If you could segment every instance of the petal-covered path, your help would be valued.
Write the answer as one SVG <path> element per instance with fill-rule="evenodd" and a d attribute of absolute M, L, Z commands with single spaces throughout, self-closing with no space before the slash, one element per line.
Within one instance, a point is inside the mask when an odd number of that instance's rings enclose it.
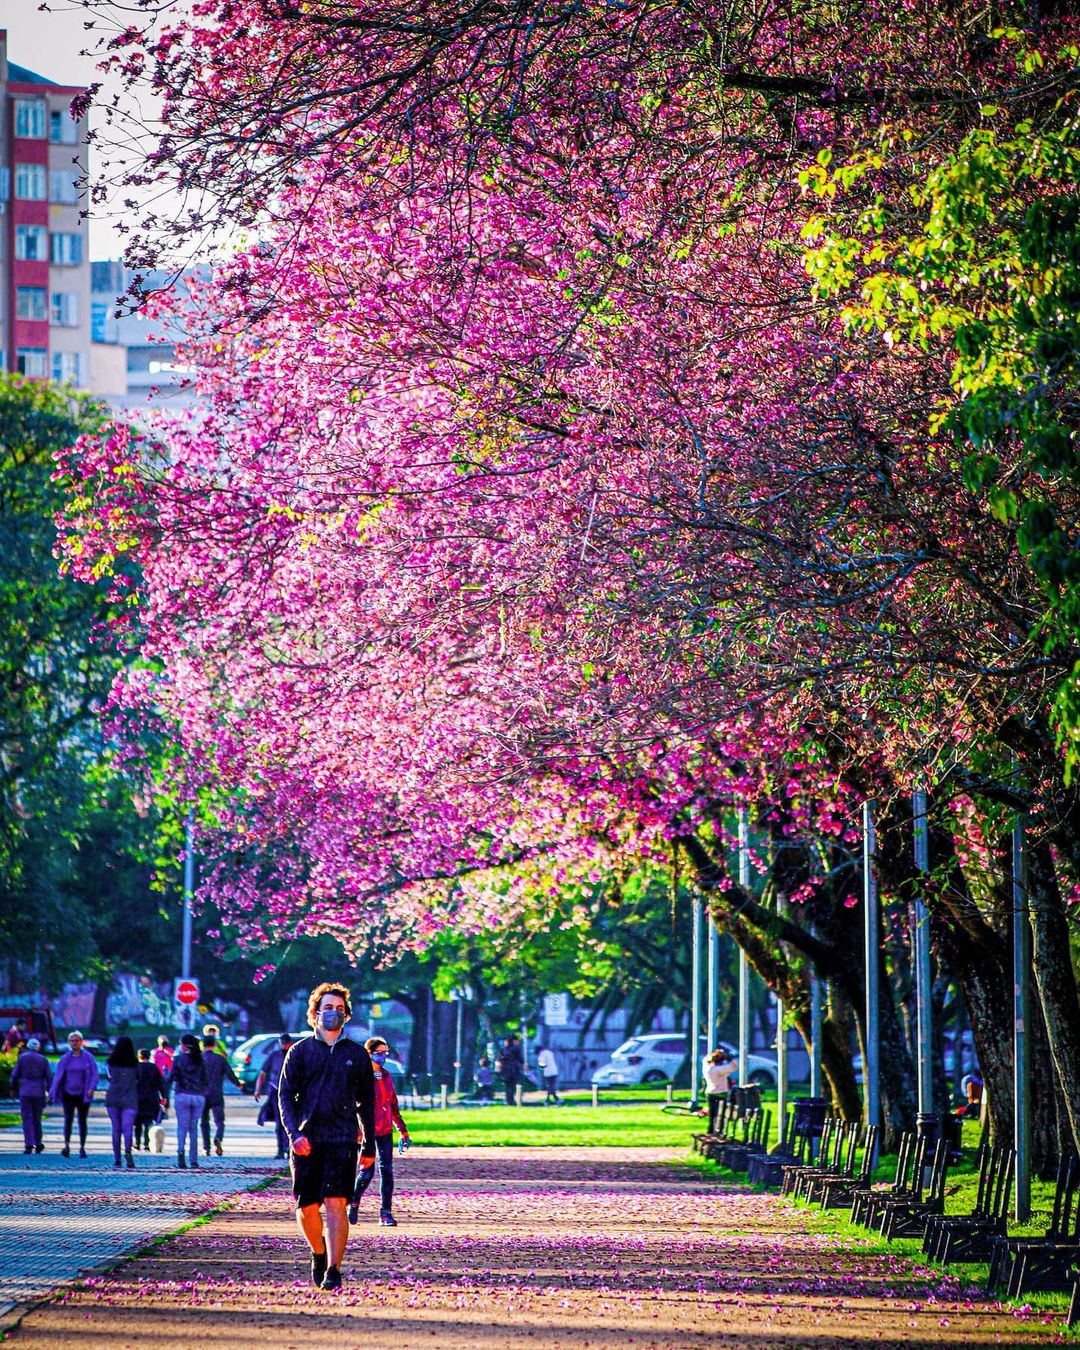
<path fill-rule="evenodd" d="M 579 1347 L 602 1348 L 710 1346 L 783 1347 L 1045 1345 L 1059 1340 L 1060 1321 L 1048 1326 L 1045 1314 L 1004 1310 L 952 1277 L 809 1232 L 804 1215 L 770 1197 L 724 1191 L 662 1150 L 553 1149 L 415 1150 L 399 1165 L 399 1228 L 376 1227 L 377 1204 L 371 1192 L 351 1240 L 343 1291 L 328 1295 L 309 1288 L 284 1178 L 261 1192 L 240 1196 L 234 1207 L 27 1315 L 14 1338 L 19 1347 L 151 1346 L 381 1347 Z"/>

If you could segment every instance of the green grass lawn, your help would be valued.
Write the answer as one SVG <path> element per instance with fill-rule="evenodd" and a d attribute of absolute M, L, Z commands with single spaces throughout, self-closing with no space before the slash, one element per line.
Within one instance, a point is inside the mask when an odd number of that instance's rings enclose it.
<path fill-rule="evenodd" d="M 692 1133 L 703 1128 L 703 1121 L 692 1117 L 665 1114 L 657 1103 L 591 1106 L 590 1102 L 569 1102 L 561 1107 L 499 1105 L 402 1112 L 416 1144 L 452 1147 L 475 1146 L 566 1146 L 570 1147 L 631 1146 L 689 1147 Z"/>

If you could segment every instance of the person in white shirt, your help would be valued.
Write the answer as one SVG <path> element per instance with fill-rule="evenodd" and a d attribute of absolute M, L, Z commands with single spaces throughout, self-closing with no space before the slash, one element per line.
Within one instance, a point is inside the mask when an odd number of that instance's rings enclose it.
<path fill-rule="evenodd" d="M 718 1048 L 704 1059 L 703 1064 L 708 1106 L 708 1133 L 714 1132 L 721 1100 L 730 1090 L 732 1075 L 737 1072 L 738 1065 L 723 1048 Z"/>
<path fill-rule="evenodd" d="M 536 1061 L 542 1075 L 546 1094 L 544 1104 L 561 1104 L 561 1100 L 558 1096 L 556 1091 L 558 1074 L 558 1064 L 554 1051 L 547 1046 L 538 1051 Z"/>

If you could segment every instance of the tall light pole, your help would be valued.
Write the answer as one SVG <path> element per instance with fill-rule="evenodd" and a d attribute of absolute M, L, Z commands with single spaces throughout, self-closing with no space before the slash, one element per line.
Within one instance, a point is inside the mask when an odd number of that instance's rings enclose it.
<path fill-rule="evenodd" d="M 746 1085 L 748 1081 L 749 1029 L 749 964 L 745 953 L 740 946 L 738 965 L 738 1081 L 740 1086 Z M 748 841 L 749 829 L 747 808 L 741 806 L 738 817 L 739 885 L 747 895 L 750 889 L 749 845 Z"/>
<path fill-rule="evenodd" d="M 708 929 L 707 958 L 707 1054 L 711 1055 L 716 1047 L 717 1037 L 719 964 L 719 933 L 716 924 L 710 912 L 707 919 Z"/>
<path fill-rule="evenodd" d="M 183 884 L 181 977 L 186 979 L 191 977 L 193 893 L 194 888 L 195 840 L 194 807 L 189 807 L 185 822 L 185 847 Z"/>
<path fill-rule="evenodd" d="M 698 1103 L 700 1080 L 699 1034 L 701 1011 L 702 902 L 696 896 L 692 902 L 692 949 L 690 1034 L 689 1039 L 691 1066 L 691 1106 L 696 1107 Z"/>
<path fill-rule="evenodd" d="M 864 1100 L 867 1126 L 878 1125 L 880 1121 L 879 1075 L 880 1071 L 879 1004 L 880 915 L 876 867 L 876 840 L 873 803 L 867 800 L 863 808 L 863 867 L 865 992 L 866 998 L 865 1027 Z"/>
<path fill-rule="evenodd" d="M 1031 935 L 1024 822 L 1018 816 L 1012 834 L 1013 967 L 1014 989 L 1014 1123 L 1016 1160 L 1014 1210 L 1017 1223 L 1030 1219 L 1031 1203 L 1030 1095 L 1030 1050 L 1028 1036 L 1030 1013 Z"/>
<path fill-rule="evenodd" d="M 914 840 L 915 863 L 921 879 L 914 907 L 914 939 L 917 1021 L 917 1073 L 919 1127 L 922 1131 L 934 1123 L 931 1049 L 932 1021 L 929 917 L 924 890 L 929 870 L 927 795 L 925 789 L 917 789 L 913 794 Z"/>

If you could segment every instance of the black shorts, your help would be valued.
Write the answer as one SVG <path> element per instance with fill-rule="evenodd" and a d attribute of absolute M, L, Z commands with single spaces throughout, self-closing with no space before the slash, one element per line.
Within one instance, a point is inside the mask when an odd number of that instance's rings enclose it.
<path fill-rule="evenodd" d="M 319 1204 L 327 1198 L 351 1198 L 355 1184 L 358 1158 L 358 1144 L 354 1142 L 312 1142 L 310 1154 L 301 1158 L 291 1152 L 292 1189 L 298 1208 Z"/>

